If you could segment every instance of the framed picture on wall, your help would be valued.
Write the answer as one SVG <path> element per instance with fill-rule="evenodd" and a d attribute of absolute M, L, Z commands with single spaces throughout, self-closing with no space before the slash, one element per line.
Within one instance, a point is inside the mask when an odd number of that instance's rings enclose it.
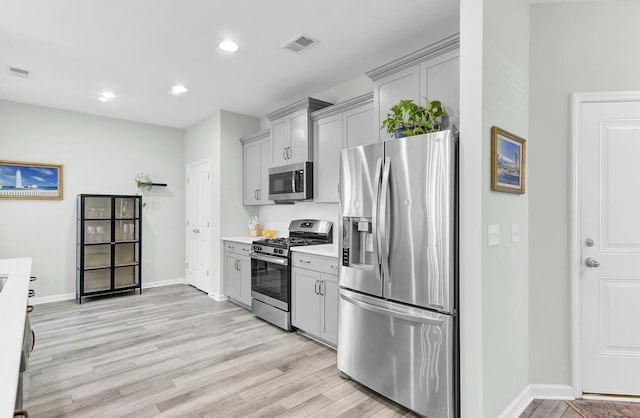
<path fill-rule="evenodd" d="M 0 160 L 0 199 L 38 199 L 63 200 L 63 166 L 59 165 L 40 163 L 16 162 Z"/>
<path fill-rule="evenodd" d="M 518 136 L 494 126 L 492 128 L 492 147 L 491 156 L 492 160 L 491 185 L 491 190 L 510 193 L 525 194 L 526 152 L 526 141 Z"/>

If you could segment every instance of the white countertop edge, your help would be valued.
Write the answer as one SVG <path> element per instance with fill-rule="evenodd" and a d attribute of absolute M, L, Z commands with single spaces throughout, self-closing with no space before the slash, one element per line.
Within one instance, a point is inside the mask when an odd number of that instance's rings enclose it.
<path fill-rule="evenodd" d="M 231 237 L 222 237 L 223 242 L 224 241 L 229 241 L 247 244 L 250 244 L 254 241 L 262 238 L 263 237 L 242 236 L 233 236 Z"/>
<path fill-rule="evenodd" d="M 336 244 L 322 244 L 320 245 L 311 245 L 299 247 L 291 247 L 291 251 L 296 252 L 309 254 L 330 257 L 334 258 L 338 258 L 339 254 L 338 245 Z"/>
<path fill-rule="evenodd" d="M 3 342 L 0 346 L 0 385 L 3 389 L 0 393 L 0 417 L 13 417 L 15 406 L 18 379 L 26 315 L 32 258 L 18 258 L 14 259 L 0 259 L 0 276 L 8 275 L 8 279 L 4 288 L 0 294 L 0 338 Z"/>

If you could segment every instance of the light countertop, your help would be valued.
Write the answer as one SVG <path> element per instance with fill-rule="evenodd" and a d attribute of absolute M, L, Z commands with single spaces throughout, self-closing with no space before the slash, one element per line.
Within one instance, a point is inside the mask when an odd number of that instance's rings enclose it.
<path fill-rule="evenodd" d="M 25 322 L 26 318 L 26 310 L 28 303 L 28 293 L 30 280 L 31 258 L 20 258 L 16 259 L 0 259 L 0 277 L 8 277 L 5 285 L 0 294 L 0 342 L 0 386 L 4 389 L 0 390 L 0 418 L 13 417 L 16 397 Z"/>
<path fill-rule="evenodd" d="M 232 237 L 222 237 L 223 242 L 224 241 L 229 241 L 247 244 L 250 244 L 254 241 L 262 238 L 263 237 L 242 236 L 234 236 Z"/>
<path fill-rule="evenodd" d="M 338 243 L 332 243 L 334 244 L 311 245 L 299 247 L 292 247 L 291 251 L 308 254 L 324 256 L 329 257 L 338 258 L 339 254 Z"/>

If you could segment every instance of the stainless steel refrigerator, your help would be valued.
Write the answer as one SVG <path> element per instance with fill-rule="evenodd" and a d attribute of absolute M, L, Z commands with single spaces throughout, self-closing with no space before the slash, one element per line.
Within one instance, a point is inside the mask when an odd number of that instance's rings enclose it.
<path fill-rule="evenodd" d="M 342 150 L 341 155 L 340 190 L 341 231 L 340 236 L 341 253 L 339 314 L 338 369 L 342 373 L 390 399 L 430 418 L 455 417 L 459 415 L 458 295 L 457 228 L 457 136 L 450 130 L 399 139 Z"/>

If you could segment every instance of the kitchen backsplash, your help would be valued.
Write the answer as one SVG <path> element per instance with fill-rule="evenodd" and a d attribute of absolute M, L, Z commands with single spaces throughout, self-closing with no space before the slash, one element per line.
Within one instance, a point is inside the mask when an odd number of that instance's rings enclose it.
<path fill-rule="evenodd" d="M 272 205 L 260 206 L 259 213 L 259 217 L 262 229 L 272 229 L 277 231 L 277 236 L 288 236 L 288 228 L 291 220 L 298 219 L 314 219 L 325 220 L 333 222 L 333 242 L 338 242 L 338 232 L 339 209 L 338 204 L 332 204 L 305 202 L 299 202 L 291 205 Z"/>

